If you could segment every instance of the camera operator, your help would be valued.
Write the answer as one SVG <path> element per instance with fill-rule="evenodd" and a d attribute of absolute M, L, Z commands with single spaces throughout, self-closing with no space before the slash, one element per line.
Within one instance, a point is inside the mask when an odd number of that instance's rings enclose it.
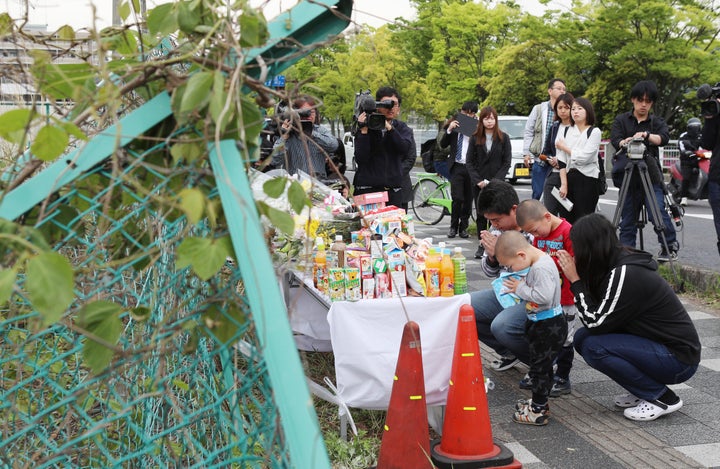
<path fill-rule="evenodd" d="M 626 164 L 630 164 L 627 153 L 627 146 L 634 139 L 642 139 L 647 149 L 642 159 L 646 165 L 656 200 L 661 213 L 668 253 L 662 241 L 662 234 L 657 232 L 658 240 L 662 247 L 658 255 L 658 260 L 665 261 L 676 259 L 679 246 L 672 223 L 665 207 L 663 184 L 664 180 L 659 159 L 659 147 L 667 144 L 670 138 L 668 127 L 663 118 L 649 113 L 658 96 L 658 92 L 655 83 L 651 81 L 640 81 L 633 86 L 630 94 L 633 110 L 616 116 L 612 126 L 610 138 L 613 146 L 617 152 L 613 160 L 612 176 L 615 187 L 621 187 L 624 177 Z M 634 248 L 636 244 L 639 217 L 643 204 L 647 205 L 639 174 L 633 170 L 632 177 L 622 209 L 619 227 L 619 239 L 622 244 Z M 648 217 L 652 222 L 652 212 L 648 209 Z"/>
<path fill-rule="evenodd" d="M 701 147 L 707 149 L 712 149 L 712 156 L 710 162 L 708 186 L 708 198 L 712 210 L 717 240 L 718 253 L 720 254 L 720 146 L 720 117 L 718 116 L 720 109 L 720 87 L 716 86 L 717 91 L 713 90 L 710 100 L 715 100 L 716 104 L 713 112 L 703 112 L 705 119 L 705 123 L 702 130 L 702 134 Z M 700 90 L 698 90 L 698 95 L 700 94 Z"/>
<path fill-rule="evenodd" d="M 413 131 L 406 123 L 397 119 L 400 113 L 401 97 L 395 89 L 390 87 L 381 87 L 376 92 L 377 112 L 385 117 L 384 126 L 380 129 L 370 129 L 368 125 L 370 116 L 364 110 L 357 118 L 359 130 L 355 137 L 355 156 L 357 167 L 354 177 L 354 194 L 388 192 L 388 203 L 407 210 L 409 201 L 412 195 L 411 183 L 409 175 L 417 157 Z"/>
<path fill-rule="evenodd" d="M 697 180 L 698 168 L 698 160 L 695 152 L 700 148 L 701 132 L 701 121 L 697 118 L 693 117 L 688 120 L 687 125 L 687 130 L 680 135 L 678 139 L 678 143 L 680 155 L 680 170 L 682 177 L 680 188 L 681 205 L 687 205 L 688 190 L 691 186 L 691 182 Z"/>
<path fill-rule="evenodd" d="M 317 104 L 314 98 L 306 95 L 295 99 L 292 104 L 293 112 L 286 114 L 280 128 L 280 136 L 275 143 L 273 148 L 271 165 L 275 168 L 284 167 L 291 174 L 296 174 L 299 169 L 318 179 L 326 179 L 326 162 L 327 154 L 336 151 L 339 144 L 338 139 L 327 129 L 316 124 Z"/>

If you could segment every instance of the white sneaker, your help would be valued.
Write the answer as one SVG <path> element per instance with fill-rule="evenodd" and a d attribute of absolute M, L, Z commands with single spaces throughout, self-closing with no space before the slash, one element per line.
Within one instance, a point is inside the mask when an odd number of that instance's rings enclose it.
<path fill-rule="evenodd" d="M 656 419 L 663 415 L 671 413 L 681 408 L 683 404 L 682 400 L 678 400 L 677 404 L 668 405 L 656 400 L 651 402 L 643 400 L 640 400 L 640 402 L 637 406 L 624 409 L 624 416 L 629 419 L 637 421 L 651 421 Z"/>
<path fill-rule="evenodd" d="M 628 408 L 637 406 L 640 403 L 641 399 L 629 393 L 626 394 L 615 396 L 614 401 L 615 405 L 622 408 Z"/>
<path fill-rule="evenodd" d="M 687 206 L 687 197 L 683 197 L 682 199 L 681 197 L 680 205 L 683 206 Z"/>

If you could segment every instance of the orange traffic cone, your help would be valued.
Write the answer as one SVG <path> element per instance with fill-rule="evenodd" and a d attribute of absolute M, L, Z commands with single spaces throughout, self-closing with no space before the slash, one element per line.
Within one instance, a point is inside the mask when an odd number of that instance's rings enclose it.
<path fill-rule="evenodd" d="M 417 323 L 410 321 L 404 327 L 389 405 L 376 469 L 415 469 L 434 468 L 430 458 L 430 443 L 426 403 L 419 327 Z"/>
<path fill-rule="evenodd" d="M 441 440 L 436 440 L 431 443 L 431 458 L 438 468 L 518 468 L 522 467 L 511 451 L 493 440 L 479 346 L 474 311 L 471 305 L 463 305 L 460 310 L 446 407 Z"/>

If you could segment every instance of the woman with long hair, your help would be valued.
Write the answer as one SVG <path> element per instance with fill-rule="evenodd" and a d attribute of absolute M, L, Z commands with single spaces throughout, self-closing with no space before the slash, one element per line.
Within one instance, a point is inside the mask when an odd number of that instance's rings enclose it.
<path fill-rule="evenodd" d="M 503 181 L 511 164 L 512 154 L 510 136 L 499 128 L 497 111 L 491 106 L 486 106 L 480 110 L 478 118 L 478 126 L 471 139 L 472 144 L 468 149 L 466 157 L 467 168 L 474 190 L 474 199 L 492 179 Z M 478 242 L 481 236 L 481 231 L 487 229 L 487 222 L 480 212 L 477 213 Z M 483 247 L 480 243 L 475 255 L 476 258 L 481 258 L 484 251 Z"/>
<path fill-rule="evenodd" d="M 568 128 L 563 138 L 557 138 L 556 147 L 569 155 L 569 159 L 567 163 L 567 181 L 568 187 L 567 198 L 575 205 L 568 215 L 567 220 L 572 223 L 584 215 L 595 212 L 599 197 L 597 181 L 600 170 L 598 163 L 598 155 L 601 139 L 601 132 L 599 128 L 593 127 L 595 123 L 595 114 L 592 105 L 588 99 L 581 97 L 574 99 L 571 109 L 571 114 L 574 125 Z"/>
<path fill-rule="evenodd" d="M 605 374 L 629 392 L 614 398 L 616 406 L 624 408 L 624 417 L 638 421 L 649 421 L 682 408 L 683 402 L 667 385 L 682 383 L 694 375 L 700 362 L 701 346 L 696 329 L 685 308 L 671 287 L 657 272 L 658 264 L 649 253 L 620 245 L 614 225 L 600 213 L 591 213 L 574 222 L 570 235 L 575 257 L 562 250 L 557 252 L 560 267 L 571 284 L 579 317 L 584 326 L 575 332 L 574 348 L 591 367 Z"/>
<path fill-rule="evenodd" d="M 567 164 L 569 160 L 569 154 L 557 148 L 555 143 L 558 138 L 564 138 L 567 129 L 574 124 L 571 114 L 571 109 L 574 98 L 572 94 L 566 92 L 555 101 L 554 108 L 555 120 L 551 127 L 542 152 L 551 168 L 545 181 L 543 192 L 543 202 L 550 213 L 568 219 L 569 213 L 563 206 L 552 194 L 552 189 L 557 188 L 561 197 L 567 197 L 568 186 L 567 179 Z"/>

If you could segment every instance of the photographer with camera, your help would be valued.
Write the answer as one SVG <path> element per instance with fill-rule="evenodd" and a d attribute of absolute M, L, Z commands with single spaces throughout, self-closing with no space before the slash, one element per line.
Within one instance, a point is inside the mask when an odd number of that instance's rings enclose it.
<path fill-rule="evenodd" d="M 635 140 L 643 141 L 646 149 L 642 159 L 646 165 L 653 190 L 661 215 L 664 231 L 656 233 L 661 247 L 657 260 L 667 261 L 676 259 L 680 246 L 671 220 L 665 207 L 664 180 L 659 159 L 659 147 L 667 144 L 670 137 L 668 127 L 663 118 L 649 113 L 658 96 L 658 91 L 653 81 L 640 81 L 633 86 L 630 94 L 633 110 L 616 116 L 612 126 L 610 140 L 617 153 L 613 160 L 612 177 L 614 185 L 620 189 L 625 175 L 625 166 L 630 163 L 628 157 L 628 145 Z M 635 247 L 640 216 L 643 205 L 650 203 L 646 200 L 639 174 L 633 170 L 627 194 L 623 204 L 619 226 L 619 239 L 624 246 Z M 653 222 L 652 211 L 648 210 L 649 219 Z M 664 233 L 667 251 L 662 235 Z"/>
<path fill-rule="evenodd" d="M 412 196 L 410 173 L 417 157 L 417 152 L 412 129 L 404 122 L 397 119 L 400 112 L 401 98 L 396 89 L 387 86 L 379 88 L 376 92 L 376 102 L 367 96 L 360 95 L 356 103 L 356 119 L 358 130 L 355 136 L 355 156 L 357 167 L 354 177 L 354 194 L 381 192 L 388 192 L 388 203 L 407 210 L 409 201 Z"/>
<path fill-rule="evenodd" d="M 284 112 L 282 123 L 280 127 L 280 137 L 276 141 L 273 147 L 271 165 L 275 168 L 285 168 L 289 174 L 296 174 L 299 169 L 318 179 L 327 179 L 326 166 L 326 159 L 328 154 L 337 151 L 339 140 L 327 129 L 317 124 L 317 102 L 310 96 L 305 95 L 295 99 L 292 103 L 292 110 Z"/>
<path fill-rule="evenodd" d="M 705 121 L 702 131 L 701 148 L 712 149 L 712 156 L 710 161 L 708 187 L 708 198 L 712 210 L 717 239 L 718 252 L 720 255 L 720 161 L 720 116 L 720 82 L 713 87 L 705 84 L 700 87 L 697 92 L 697 97 L 704 101 L 701 105 L 701 111 Z"/>

